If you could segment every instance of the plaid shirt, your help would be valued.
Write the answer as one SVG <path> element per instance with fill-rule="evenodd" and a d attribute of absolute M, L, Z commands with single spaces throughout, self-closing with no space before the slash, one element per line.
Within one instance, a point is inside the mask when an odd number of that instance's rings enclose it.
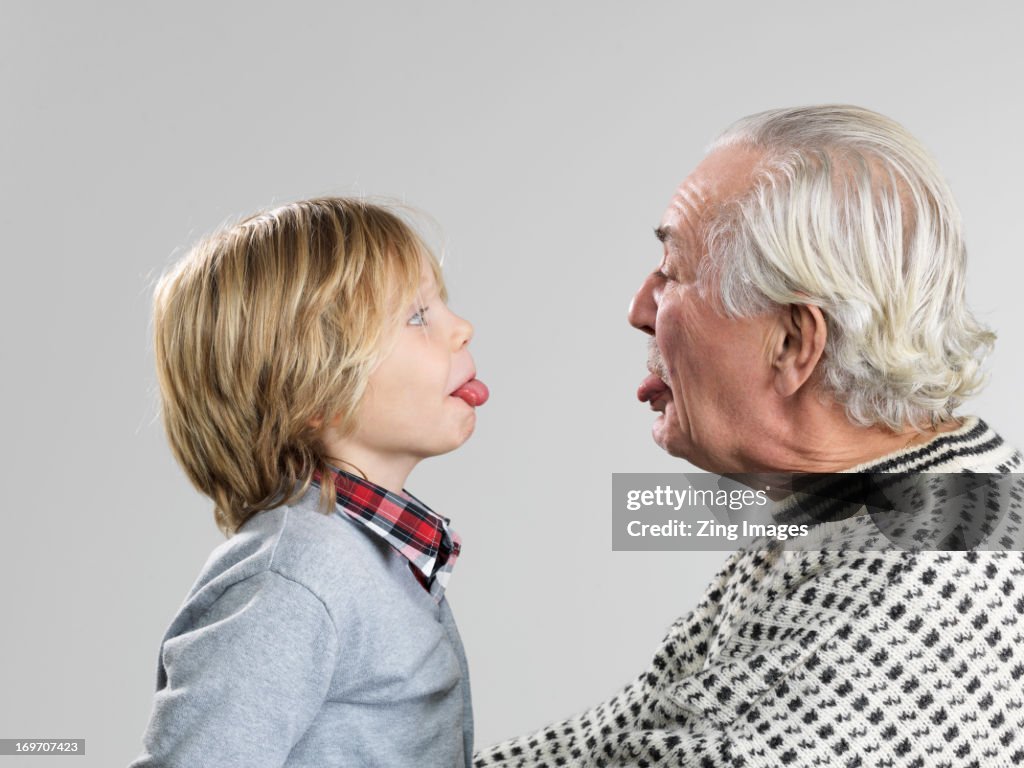
<path fill-rule="evenodd" d="M 438 515 L 422 502 L 403 489 L 401 497 L 373 483 L 332 467 L 338 509 L 334 514 L 346 514 L 383 539 L 407 559 L 414 574 L 437 602 L 441 600 L 452 570 L 461 550 L 461 539 L 449 525 L 449 519 Z M 312 481 L 319 486 L 321 476 L 317 471 Z"/>

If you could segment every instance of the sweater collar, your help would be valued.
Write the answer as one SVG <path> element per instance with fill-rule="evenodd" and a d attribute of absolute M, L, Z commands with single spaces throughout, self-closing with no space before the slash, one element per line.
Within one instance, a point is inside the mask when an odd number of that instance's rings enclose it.
<path fill-rule="evenodd" d="M 845 473 L 915 472 L 936 471 L 966 455 L 978 455 L 993 450 L 1003 444 L 1003 439 L 983 420 L 975 416 L 966 416 L 958 429 L 939 435 L 924 445 L 910 447 L 893 452 L 844 470 Z"/>

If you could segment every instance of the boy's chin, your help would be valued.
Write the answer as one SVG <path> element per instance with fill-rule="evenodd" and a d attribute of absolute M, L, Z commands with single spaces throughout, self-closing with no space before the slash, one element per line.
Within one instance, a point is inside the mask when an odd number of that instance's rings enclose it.
<path fill-rule="evenodd" d="M 450 450 L 454 450 L 466 443 L 473 434 L 475 430 L 476 418 L 475 410 L 470 412 L 469 416 L 459 432 L 455 443 Z"/>
<path fill-rule="evenodd" d="M 424 458 L 443 455 L 452 452 L 466 443 L 475 431 L 475 413 L 471 413 L 468 418 L 452 428 L 448 434 L 438 439 L 425 454 Z"/>

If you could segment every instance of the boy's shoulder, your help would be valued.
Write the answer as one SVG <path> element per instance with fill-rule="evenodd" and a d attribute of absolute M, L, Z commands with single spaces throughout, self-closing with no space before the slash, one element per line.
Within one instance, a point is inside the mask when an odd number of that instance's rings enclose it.
<path fill-rule="evenodd" d="M 192 600 L 201 604 L 205 598 L 213 600 L 231 585 L 248 578 L 269 572 L 300 585 L 314 594 L 331 610 L 342 606 L 386 577 L 391 567 L 389 548 L 383 541 L 371 536 L 355 521 L 337 513 L 325 514 L 318 509 L 319 490 L 314 486 L 301 497 L 291 503 L 257 513 L 211 553 L 192 591 Z"/>

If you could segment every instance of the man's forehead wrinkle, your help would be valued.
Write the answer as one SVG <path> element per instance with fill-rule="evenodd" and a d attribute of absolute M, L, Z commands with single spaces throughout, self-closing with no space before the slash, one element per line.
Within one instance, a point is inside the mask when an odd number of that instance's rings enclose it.
<path fill-rule="evenodd" d="M 682 216 L 699 215 L 707 202 L 707 190 L 703 184 L 687 181 L 680 186 L 672 200 L 672 207 Z"/>
<path fill-rule="evenodd" d="M 675 236 L 674 240 L 683 241 L 692 245 L 696 240 L 699 224 L 707 204 L 706 188 L 688 178 L 677 190 L 670 203 L 669 209 L 671 213 L 670 219 L 671 228 L 674 232 Z"/>

